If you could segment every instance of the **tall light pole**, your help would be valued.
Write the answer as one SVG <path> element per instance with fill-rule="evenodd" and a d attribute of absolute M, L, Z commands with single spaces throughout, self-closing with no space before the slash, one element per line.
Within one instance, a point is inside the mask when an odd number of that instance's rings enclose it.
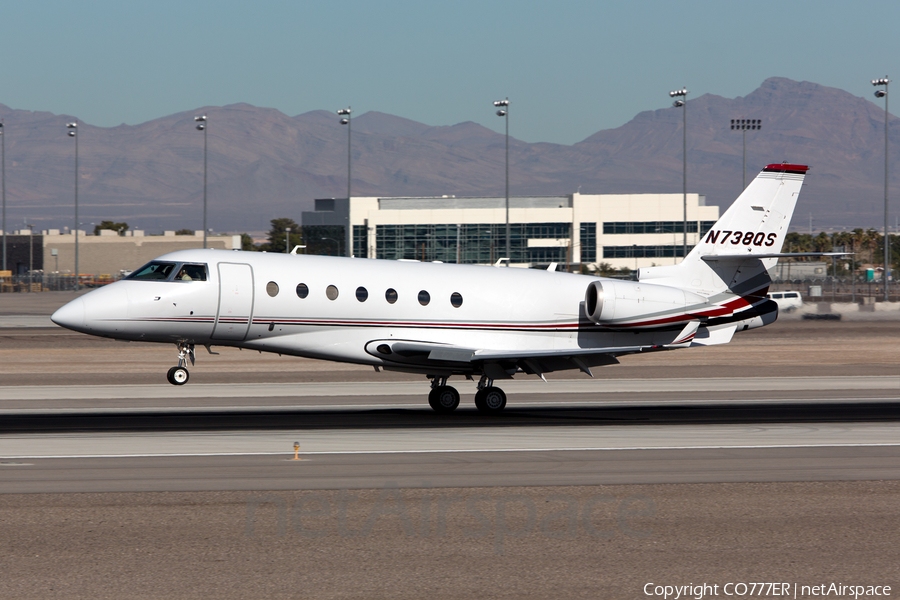
<path fill-rule="evenodd" d="M 78 209 L 78 149 L 77 122 L 72 122 L 67 124 L 68 132 L 69 137 L 75 138 L 75 180 L 74 213 L 74 233 L 75 237 L 74 242 L 75 252 L 74 259 L 75 282 L 74 284 L 75 290 L 80 290 L 79 279 L 79 254 L 78 231 L 79 224 Z"/>
<path fill-rule="evenodd" d="M 27 217 L 25 225 L 29 232 L 29 275 L 28 279 L 29 283 L 28 290 L 29 294 L 32 290 L 33 284 L 33 247 L 34 233 L 33 229 L 34 225 L 27 223 Z"/>
<path fill-rule="evenodd" d="M 731 130 L 738 130 L 742 131 L 743 143 L 742 179 L 742 190 L 746 188 L 746 130 L 760 130 L 762 121 L 761 119 L 731 119 Z"/>
<path fill-rule="evenodd" d="M 290 239 L 291 227 L 287 227 L 285 228 L 286 236 L 286 246 L 285 253 L 288 254 L 290 253 Z"/>
<path fill-rule="evenodd" d="M 687 208 L 686 191 L 687 187 L 686 182 L 686 167 L 687 163 L 686 156 L 686 103 L 688 91 L 685 86 L 680 90 L 676 90 L 669 93 L 670 97 L 677 98 L 683 98 L 683 100 L 676 100 L 672 103 L 674 107 L 681 107 L 683 110 L 683 255 L 682 259 L 687 256 Z"/>
<path fill-rule="evenodd" d="M 352 111 L 350 106 L 346 109 L 337 109 L 337 114 L 342 117 L 339 122 L 343 125 L 347 125 L 348 129 L 347 160 L 347 170 L 348 174 L 347 181 L 347 219 L 345 236 L 347 245 L 345 249 L 348 257 L 353 256 L 353 241 L 352 228 L 350 219 L 351 199 L 351 183 L 352 179 L 351 168 L 351 145 L 352 141 L 351 134 L 351 115 Z"/>
<path fill-rule="evenodd" d="M 889 281 L 890 265 L 889 261 L 890 255 L 889 245 L 888 196 L 888 160 L 889 156 L 888 139 L 888 87 L 889 81 L 888 77 L 871 80 L 872 86 L 884 86 L 883 90 L 879 89 L 874 94 L 876 98 L 885 98 L 885 149 L 884 156 L 885 160 L 884 205 L 884 301 L 889 302 Z"/>
<path fill-rule="evenodd" d="M 492 102 L 494 106 L 500 108 L 496 112 L 496 116 L 504 118 L 505 122 L 505 187 L 505 195 L 506 199 L 505 208 L 505 242 L 507 262 L 507 267 L 511 261 L 510 231 L 509 210 L 509 137 L 508 108 L 510 103 L 507 96 L 505 100 Z"/>
<path fill-rule="evenodd" d="M 7 249 L 6 226 L 6 204 L 5 181 L 5 133 L 4 122 L 0 118 L 0 151 L 2 166 L 2 246 L 2 270 L 7 271 Z"/>
<path fill-rule="evenodd" d="M 204 114 L 193 119 L 197 122 L 196 129 L 202 131 L 204 135 L 204 166 L 203 189 L 203 248 L 207 249 L 207 161 L 207 115 Z"/>

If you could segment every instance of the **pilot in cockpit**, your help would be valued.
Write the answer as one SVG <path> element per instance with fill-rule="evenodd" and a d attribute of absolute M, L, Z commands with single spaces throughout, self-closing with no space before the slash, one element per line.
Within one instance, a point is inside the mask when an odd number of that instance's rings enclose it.
<path fill-rule="evenodd" d="M 205 269 L 200 265 L 191 265 L 185 264 L 180 270 L 175 277 L 175 281 L 195 281 L 193 280 L 205 281 Z"/>

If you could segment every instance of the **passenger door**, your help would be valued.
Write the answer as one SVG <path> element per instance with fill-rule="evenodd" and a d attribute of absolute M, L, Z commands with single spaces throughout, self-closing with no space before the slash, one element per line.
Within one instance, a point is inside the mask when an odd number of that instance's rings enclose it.
<path fill-rule="evenodd" d="M 219 304 L 216 322 L 212 338 L 226 340 L 244 340 L 247 334 L 252 316 L 254 297 L 254 287 L 252 267 L 248 264 L 228 263 L 218 263 L 219 283 Z"/>

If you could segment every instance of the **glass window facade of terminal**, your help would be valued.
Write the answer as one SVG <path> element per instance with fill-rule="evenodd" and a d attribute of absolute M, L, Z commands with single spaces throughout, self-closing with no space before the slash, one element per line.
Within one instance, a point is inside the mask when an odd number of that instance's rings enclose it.
<path fill-rule="evenodd" d="M 596 223 L 582 223 L 580 226 L 580 231 L 581 263 L 591 263 L 596 261 L 596 239 L 597 227 Z"/>
<path fill-rule="evenodd" d="M 672 244 L 646 245 L 617 245 L 613 242 L 603 246 L 603 259 L 628 258 L 663 258 L 684 257 L 684 247 L 681 238 L 673 235 Z M 603 225 L 604 234 L 682 234 L 684 230 L 682 221 L 659 222 L 608 222 Z M 716 222 L 703 220 L 700 224 L 700 237 L 706 234 Z M 698 229 L 697 221 L 689 222 L 687 224 L 688 233 L 696 233 Z M 689 253 L 692 246 L 688 246 Z"/>
<path fill-rule="evenodd" d="M 502 223 L 489 224 L 433 224 L 377 225 L 375 229 L 375 249 L 373 258 L 392 260 L 399 259 L 469 264 L 491 264 L 506 256 L 506 226 Z M 683 256 L 682 241 L 683 221 L 653 221 L 649 222 L 608 222 L 601 224 L 591 222 L 579 224 L 581 263 L 592 263 L 602 259 L 617 258 L 667 258 Z M 528 246 L 528 240 L 568 240 L 571 234 L 572 224 L 564 223 L 510 223 L 510 263 L 547 264 L 553 262 L 564 263 L 567 259 L 567 244 L 546 246 L 536 245 Z M 602 228 L 603 235 L 672 234 L 672 243 L 652 245 L 615 244 L 615 238 L 604 238 L 606 244 L 598 252 L 598 236 Z M 353 225 L 354 256 L 369 257 L 367 226 Z M 699 222 L 699 232 L 701 237 L 714 225 L 714 221 Z M 687 233 L 698 233 L 698 222 L 687 222 Z"/>
<path fill-rule="evenodd" d="M 683 246 L 680 244 L 676 246 L 668 245 L 639 245 L 617 246 L 603 246 L 603 259 L 626 258 L 663 258 L 684 257 Z"/>
<path fill-rule="evenodd" d="M 603 232 L 605 235 L 616 234 L 643 234 L 666 233 L 678 234 L 684 232 L 684 222 L 682 221 L 627 222 L 605 222 L 603 225 Z M 715 221 L 704 221 L 700 223 L 701 235 L 706 233 L 714 225 Z M 699 224 L 695 221 L 687 221 L 687 233 L 697 233 Z"/>
<path fill-rule="evenodd" d="M 353 225 L 353 256 L 364 258 L 368 257 L 367 242 L 367 227 L 364 225 Z"/>
<path fill-rule="evenodd" d="M 506 225 L 502 224 L 460 224 L 380 225 L 376 227 L 376 258 L 393 260 L 404 259 L 470 264 L 489 264 L 506 255 Z M 567 223 L 544 223 L 522 224 L 510 224 L 510 257 L 512 263 L 538 263 L 561 262 L 566 261 L 566 246 L 528 247 L 528 239 L 566 239 L 570 237 L 571 225 Z"/>

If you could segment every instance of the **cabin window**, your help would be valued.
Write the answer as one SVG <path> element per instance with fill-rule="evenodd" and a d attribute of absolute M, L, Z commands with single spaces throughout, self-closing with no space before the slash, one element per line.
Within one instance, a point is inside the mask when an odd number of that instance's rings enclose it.
<path fill-rule="evenodd" d="M 279 292 L 279 287 L 277 283 L 273 281 L 269 281 L 266 286 L 266 290 L 267 294 L 271 297 L 276 297 Z"/>
<path fill-rule="evenodd" d="M 397 291 L 390 287 L 385 293 L 386 300 L 389 304 L 393 304 L 397 301 L 398 297 Z"/>
<path fill-rule="evenodd" d="M 175 281 L 206 281 L 207 279 L 206 265 L 200 264 L 184 264 L 175 276 Z"/>
<path fill-rule="evenodd" d="M 367 289 L 361 286 L 356 289 L 356 297 L 359 302 L 366 302 L 368 295 Z"/>
<path fill-rule="evenodd" d="M 174 272 L 176 263 L 170 262 L 166 262 L 152 261 L 127 277 L 130 280 L 154 280 L 161 281 L 169 279 L 170 275 Z"/>
<path fill-rule="evenodd" d="M 297 285 L 296 289 L 296 293 L 299 298 L 304 299 L 309 295 L 309 287 L 305 284 L 302 283 Z"/>
<path fill-rule="evenodd" d="M 430 300 L 430 296 L 428 292 L 422 289 L 418 294 L 418 301 L 421 305 L 425 306 L 429 304 Z"/>
<path fill-rule="evenodd" d="M 338 298 L 339 292 L 337 287 L 333 285 L 329 285 L 326 289 L 326 297 L 330 300 L 335 300 Z"/>
<path fill-rule="evenodd" d="M 450 300 L 453 307 L 458 308 L 462 305 L 463 299 L 460 293 L 455 292 L 451 294 Z"/>

